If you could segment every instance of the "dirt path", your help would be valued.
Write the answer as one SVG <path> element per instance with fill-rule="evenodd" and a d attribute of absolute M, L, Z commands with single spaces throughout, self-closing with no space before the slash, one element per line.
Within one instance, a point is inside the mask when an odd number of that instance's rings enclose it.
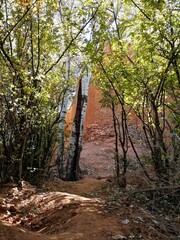
<path fill-rule="evenodd" d="M 77 182 L 64 182 L 58 179 L 45 182 L 42 187 L 38 189 L 25 182 L 24 181 L 22 189 L 18 189 L 17 186 L 7 185 L 3 186 L 0 190 L 0 239 L 3 240 L 92 240 L 128 240 L 132 239 L 137 240 L 141 239 L 146 240 L 173 240 L 177 239 L 177 228 L 178 224 L 173 223 L 169 220 L 149 210 L 138 202 L 134 202 L 128 199 L 129 192 L 118 190 L 113 182 L 112 178 L 114 166 L 113 153 L 113 142 L 111 139 L 103 142 L 97 141 L 85 143 L 81 158 L 81 168 L 87 170 L 85 174 L 85 178 Z"/>
<path fill-rule="evenodd" d="M 0 235 L 0 240 L 48 240 L 91 240 L 136 239 L 134 240 L 143 239 L 163 239 L 161 240 L 177 239 L 171 234 L 167 232 L 167 223 L 163 222 L 154 215 L 141 206 L 131 204 L 127 199 L 127 195 L 122 192 L 114 192 L 111 196 L 110 192 L 114 184 L 110 184 L 104 180 L 91 179 L 87 178 L 76 183 L 66 183 L 57 179 L 53 182 L 46 182 L 41 189 L 36 189 L 25 183 L 23 189 L 19 190 L 16 187 L 11 189 L 6 199 L 1 194 L 1 214 Z M 8 189 L 4 188 L 5 192 Z"/>

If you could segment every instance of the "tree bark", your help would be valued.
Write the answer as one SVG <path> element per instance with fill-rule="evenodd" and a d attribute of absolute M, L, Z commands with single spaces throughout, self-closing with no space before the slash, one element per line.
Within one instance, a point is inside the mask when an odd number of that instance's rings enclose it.
<path fill-rule="evenodd" d="M 80 169 L 79 164 L 80 154 L 82 150 L 82 143 L 83 129 L 87 104 L 88 94 L 89 84 L 91 76 L 89 72 L 87 72 L 87 75 L 82 77 L 79 82 L 77 100 L 76 111 L 73 126 L 72 132 L 72 136 L 70 142 L 70 149 L 68 161 L 67 172 L 67 180 L 71 181 L 75 181 L 79 179 L 79 173 Z"/>

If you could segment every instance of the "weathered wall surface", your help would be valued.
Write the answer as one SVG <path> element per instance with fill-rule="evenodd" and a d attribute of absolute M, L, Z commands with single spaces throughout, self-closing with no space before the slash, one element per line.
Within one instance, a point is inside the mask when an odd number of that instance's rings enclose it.
<path fill-rule="evenodd" d="M 87 108 L 85 123 L 85 128 L 90 125 L 93 124 L 97 124 L 102 126 L 112 124 L 112 117 L 111 110 L 106 108 L 101 108 L 101 103 L 99 102 L 101 98 L 101 94 L 97 87 L 93 85 L 91 85 L 89 91 L 89 96 Z"/>

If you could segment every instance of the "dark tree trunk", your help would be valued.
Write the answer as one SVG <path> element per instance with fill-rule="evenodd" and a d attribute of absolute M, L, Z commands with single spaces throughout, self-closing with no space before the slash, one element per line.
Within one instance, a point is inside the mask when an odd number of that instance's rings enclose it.
<path fill-rule="evenodd" d="M 74 135 L 74 150 L 72 158 L 72 161 L 70 158 L 70 163 L 68 174 L 68 180 L 71 181 L 75 181 L 79 178 L 78 177 L 79 161 L 80 155 L 81 150 L 79 145 L 79 141 L 81 130 L 81 119 L 83 102 L 82 93 L 82 83 L 80 79 L 79 83 L 77 99 L 77 103 L 75 116 L 74 125 L 74 132 L 71 134 Z"/>

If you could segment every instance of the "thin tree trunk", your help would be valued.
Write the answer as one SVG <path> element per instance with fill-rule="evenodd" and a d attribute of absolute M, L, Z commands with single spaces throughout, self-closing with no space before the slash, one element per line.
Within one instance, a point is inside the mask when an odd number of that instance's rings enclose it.
<path fill-rule="evenodd" d="M 116 181 L 117 185 L 119 183 L 120 175 L 120 167 L 119 156 L 118 141 L 118 136 L 117 125 L 116 121 L 115 108 L 113 100 L 112 102 L 112 106 L 113 120 L 114 124 L 115 140 L 115 167 Z"/>

